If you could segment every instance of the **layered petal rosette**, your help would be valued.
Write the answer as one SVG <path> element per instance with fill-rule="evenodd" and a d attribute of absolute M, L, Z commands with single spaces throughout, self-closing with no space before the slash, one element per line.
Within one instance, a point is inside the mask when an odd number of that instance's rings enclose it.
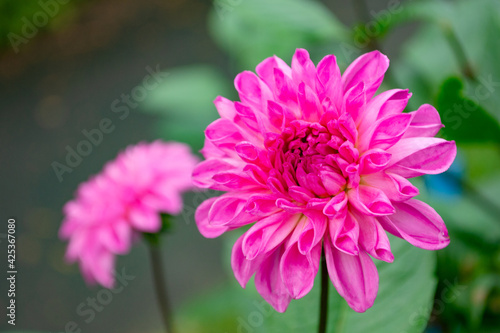
<path fill-rule="evenodd" d="M 402 113 L 411 95 L 408 90 L 394 89 L 375 95 L 389 65 L 388 57 L 376 51 L 360 56 L 341 74 L 334 55 L 325 56 L 316 67 L 305 50 L 299 48 L 293 56 L 291 68 L 277 56 L 266 59 L 257 66 L 255 74 L 246 70 L 236 77 L 235 84 L 241 101 L 233 102 L 219 96 L 214 102 L 221 118 L 207 126 L 205 146 L 202 151 L 206 159 L 196 167 L 193 175 L 196 186 L 227 192 L 219 197 L 208 199 L 199 206 L 195 218 L 200 232 L 207 237 L 216 237 L 229 230 L 255 223 L 235 242 L 232 253 L 232 267 L 237 280 L 244 287 L 254 274 L 257 291 L 279 312 L 285 311 L 291 299 L 301 298 L 311 290 L 323 250 L 330 278 L 339 293 L 355 311 L 362 312 L 373 305 L 378 289 L 378 273 L 371 257 L 388 262 L 394 261 L 386 231 L 404 239 L 415 246 L 431 250 L 441 249 L 449 243 L 446 226 L 435 210 L 423 202 L 413 199 L 420 191 L 406 179 L 427 174 L 438 174 L 448 169 L 456 155 L 455 142 L 433 137 L 442 126 L 439 115 L 431 105 L 422 105 L 417 111 Z"/>
<path fill-rule="evenodd" d="M 180 143 L 156 141 L 152 143 L 142 143 L 129 147 L 114 160 L 108 163 L 102 172 L 79 186 L 75 198 L 64 206 L 65 217 L 59 233 L 61 238 L 69 240 L 65 259 L 71 262 L 78 261 L 83 275 L 88 283 L 97 282 L 106 287 L 111 288 L 114 282 L 113 273 L 116 254 L 124 254 L 129 251 L 134 240 L 143 233 L 155 233 L 161 231 L 161 213 L 178 214 L 182 211 L 182 200 L 181 193 L 193 187 L 191 174 L 198 160 L 191 152 L 189 146 Z"/>

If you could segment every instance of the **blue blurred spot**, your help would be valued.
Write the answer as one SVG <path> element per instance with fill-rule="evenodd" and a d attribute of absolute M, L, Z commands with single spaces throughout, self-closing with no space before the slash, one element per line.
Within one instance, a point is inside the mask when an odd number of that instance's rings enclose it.
<path fill-rule="evenodd" d="M 459 151 L 455 160 L 447 172 L 437 175 L 426 175 L 422 177 L 430 195 L 445 200 L 457 199 L 463 194 L 463 189 L 461 182 L 463 179 L 465 171 L 465 162 Z"/>

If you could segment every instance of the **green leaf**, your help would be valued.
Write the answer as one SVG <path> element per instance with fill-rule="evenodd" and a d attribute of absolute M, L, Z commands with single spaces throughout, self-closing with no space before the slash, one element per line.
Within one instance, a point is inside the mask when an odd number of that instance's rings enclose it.
<path fill-rule="evenodd" d="M 193 65 L 172 69 L 168 71 L 167 75 L 160 85 L 150 92 L 147 98 L 141 105 L 141 110 L 158 115 L 157 127 L 158 135 L 164 139 L 182 141 L 190 144 L 196 149 L 201 148 L 204 138 L 204 128 L 219 116 L 213 104 L 213 100 L 219 95 L 231 97 L 234 93 L 227 79 L 213 67 L 202 65 Z"/>
<path fill-rule="evenodd" d="M 441 115 L 441 119 L 445 127 L 441 130 L 447 138 L 455 140 L 461 143 L 476 143 L 487 142 L 500 143 L 500 125 L 497 120 L 479 105 L 472 100 L 463 96 L 462 90 L 463 84 L 460 79 L 453 77 L 444 81 L 437 99 L 437 108 Z"/>
<path fill-rule="evenodd" d="M 259 62 L 269 56 L 276 55 L 288 61 L 296 48 L 301 47 L 310 49 L 335 40 L 347 39 L 348 31 L 333 15 L 328 9 L 318 2 L 309 0 L 254 0 L 250 1 L 238 0 L 215 0 L 214 9 L 209 18 L 209 28 L 214 39 L 228 52 L 238 60 L 239 65 L 246 69 L 254 68 Z"/>
<path fill-rule="evenodd" d="M 422 332 L 427 323 L 432 307 L 436 281 L 434 276 L 435 262 L 435 253 L 415 248 L 404 241 L 391 236 L 390 239 L 395 259 L 394 263 L 377 262 L 380 279 L 379 293 L 373 307 L 361 314 L 349 308 L 346 302 L 337 293 L 334 287 L 330 284 L 330 294 L 328 332 L 335 333 L 368 332 L 380 333 Z M 278 313 L 270 308 L 256 292 L 253 281 L 250 281 L 245 290 L 235 285 L 219 290 L 210 295 L 187 306 L 181 316 L 182 331 L 203 333 L 220 332 L 244 332 L 249 331 L 257 333 L 271 332 L 275 333 L 302 332 L 313 332 L 317 330 L 320 278 L 319 273 L 313 290 L 301 300 L 293 300 L 285 314 Z M 183 330 L 189 325 L 189 329 Z"/>

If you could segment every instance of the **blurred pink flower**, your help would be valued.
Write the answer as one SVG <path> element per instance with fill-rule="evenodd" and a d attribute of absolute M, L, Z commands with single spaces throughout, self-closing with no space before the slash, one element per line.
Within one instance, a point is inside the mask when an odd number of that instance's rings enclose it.
<path fill-rule="evenodd" d="M 394 259 L 385 230 L 416 246 L 431 250 L 441 249 L 449 243 L 447 230 L 440 216 L 428 205 L 412 198 L 420 193 L 407 179 L 427 174 L 438 174 L 448 169 L 456 155 L 456 143 L 433 137 L 443 125 L 436 110 L 431 105 L 422 105 L 417 111 L 402 113 L 411 95 L 407 90 L 389 90 L 374 96 L 389 65 L 388 57 L 376 51 L 359 56 L 341 76 L 334 54 L 326 56 L 315 67 L 306 50 L 298 49 L 293 57 L 291 68 L 277 56 L 264 60 L 256 68 L 257 75 L 248 71 L 239 74 L 234 81 L 241 101 L 233 102 L 219 96 L 214 102 L 221 118 L 207 126 L 205 146 L 202 151 L 206 159 L 197 166 L 193 174 L 196 186 L 228 192 L 218 197 L 209 199 L 199 206 L 195 218 L 200 232 L 206 237 L 216 237 L 225 232 L 255 222 L 234 245 L 232 255 L 232 268 L 237 279 L 244 288 L 253 274 L 258 292 L 279 312 L 285 311 L 291 299 L 301 298 L 311 290 L 319 265 L 323 245 L 330 277 L 337 290 L 354 310 L 362 312 L 372 306 L 378 290 L 378 274 L 371 257 L 389 262 Z"/>
<path fill-rule="evenodd" d="M 198 160 L 191 152 L 189 146 L 179 143 L 166 143 L 157 141 L 152 143 L 140 143 L 135 146 L 130 146 L 115 159 L 107 164 L 102 172 L 79 186 L 75 199 L 67 203 L 64 208 L 65 217 L 60 230 L 60 237 L 69 240 L 66 257 L 69 262 L 79 261 L 82 273 L 88 284 L 97 282 L 106 287 L 111 288 L 114 282 L 113 274 L 115 255 L 127 253 L 135 239 L 142 233 L 157 233 L 161 228 L 160 213 L 179 214 L 182 209 L 182 201 L 181 192 L 193 187 L 191 173 Z"/>

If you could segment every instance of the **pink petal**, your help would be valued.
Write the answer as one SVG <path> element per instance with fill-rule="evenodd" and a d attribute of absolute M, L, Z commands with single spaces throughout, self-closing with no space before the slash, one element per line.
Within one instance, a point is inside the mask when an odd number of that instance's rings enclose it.
<path fill-rule="evenodd" d="M 276 90 L 275 92 L 279 101 L 284 103 L 289 106 L 296 106 L 297 102 L 297 95 L 296 86 L 293 82 L 292 78 L 288 75 L 278 68 L 274 68 L 274 74 Z"/>
<path fill-rule="evenodd" d="M 328 221 L 325 215 L 323 215 L 321 211 L 313 210 L 306 210 L 304 213 L 307 217 L 308 222 L 299 237 L 298 242 L 298 248 L 301 254 L 305 254 L 311 251 L 322 239 L 325 232 Z"/>
<path fill-rule="evenodd" d="M 196 166 L 192 174 L 193 178 L 193 182 L 197 187 L 204 188 L 210 188 L 217 184 L 213 179 L 213 175 L 220 172 L 230 171 L 235 169 L 236 167 L 219 158 L 210 158 L 203 161 Z"/>
<path fill-rule="evenodd" d="M 386 150 L 398 142 L 404 134 L 410 124 L 413 115 L 405 113 L 406 114 L 401 114 L 391 115 L 376 122 L 364 133 L 360 136 L 359 143 L 359 148 L 362 152 L 368 149 L 373 149 L 377 148 Z"/>
<path fill-rule="evenodd" d="M 359 164 L 360 166 L 359 171 L 360 175 L 364 175 L 374 173 L 384 169 L 388 164 L 392 155 L 389 153 L 381 149 L 372 149 L 367 151 L 361 156 Z"/>
<path fill-rule="evenodd" d="M 220 148 L 225 148 L 229 150 L 233 150 L 236 144 L 244 140 L 244 138 L 240 131 L 233 122 L 227 119 L 221 118 L 216 120 L 209 125 L 205 131 L 206 138 L 212 142 L 216 146 Z"/>
<path fill-rule="evenodd" d="M 234 119 L 236 115 L 236 110 L 234 106 L 234 102 L 231 101 L 221 96 L 218 96 L 214 101 L 215 106 L 221 118 L 229 119 L 230 120 L 234 120 Z"/>
<path fill-rule="evenodd" d="M 365 252 L 361 252 L 356 256 L 349 255 L 335 249 L 327 238 L 325 246 L 325 255 L 329 274 L 331 280 L 339 294 L 345 299 L 351 308 L 357 312 L 364 312 L 373 305 L 378 291 L 378 275 L 376 267 L 372 260 Z"/>
<path fill-rule="evenodd" d="M 225 232 L 230 228 L 223 226 L 214 226 L 209 223 L 208 216 L 210 209 L 217 198 L 211 198 L 206 200 L 200 204 L 196 210 L 195 215 L 195 221 L 199 231 L 204 237 L 209 238 L 216 238 Z"/>
<path fill-rule="evenodd" d="M 209 224 L 213 226 L 218 226 L 239 227 L 253 222 L 257 219 L 253 215 L 246 213 L 245 209 L 246 203 L 246 199 L 231 192 L 230 192 L 217 198 L 213 203 L 209 211 L 208 216 Z"/>
<path fill-rule="evenodd" d="M 280 270 L 283 281 L 291 297 L 295 299 L 303 297 L 312 289 L 315 277 L 318 271 L 322 244 L 320 243 L 315 246 L 311 251 L 304 255 L 305 254 L 300 253 L 297 242 L 292 242 L 287 248 L 281 259 L 280 266 Z"/>
<path fill-rule="evenodd" d="M 232 250 L 231 261 L 231 266 L 235 276 L 240 285 L 244 288 L 252 276 L 257 270 L 261 264 L 264 258 L 261 256 L 253 260 L 247 260 L 242 250 L 243 235 L 238 239 L 234 245 Z"/>
<path fill-rule="evenodd" d="M 387 151 L 393 155 L 386 172 L 395 173 L 403 177 L 408 178 L 420 176 L 426 174 L 438 174 L 447 170 L 454 161 L 456 154 L 456 145 L 454 141 L 448 141 L 438 138 L 429 138 L 421 137 L 417 138 L 408 138 L 402 139 Z"/>
<path fill-rule="evenodd" d="M 265 101 L 269 100 L 273 98 L 273 94 L 269 88 L 257 75 L 252 72 L 248 71 L 244 71 L 236 76 L 235 81 L 235 87 L 239 94 L 241 102 L 248 105 L 257 110 L 261 110 L 264 109 Z"/>
<path fill-rule="evenodd" d="M 300 85 L 300 83 L 304 83 L 311 88 L 314 89 L 315 80 L 316 76 L 316 69 L 313 62 L 310 60 L 309 53 L 304 49 L 297 49 L 292 59 L 292 78 L 296 85 Z"/>
<path fill-rule="evenodd" d="M 327 169 L 323 169 L 320 173 L 321 182 L 329 195 L 337 195 L 345 187 L 346 183 L 345 177 L 344 177 L 337 172 L 333 171 L 328 171 Z"/>
<path fill-rule="evenodd" d="M 344 106 L 346 113 L 350 114 L 356 124 L 358 124 L 363 117 L 366 112 L 364 111 L 366 107 L 367 99 L 364 82 L 362 80 L 355 85 L 351 87 L 348 91 L 344 93 Z"/>
<path fill-rule="evenodd" d="M 156 233 L 160 230 L 161 226 L 160 214 L 157 212 L 149 210 L 139 206 L 137 206 L 129 210 L 129 218 L 133 226 L 137 229 L 142 232 Z"/>
<path fill-rule="evenodd" d="M 242 171 L 240 172 L 221 172 L 213 175 L 214 185 L 210 188 L 214 189 L 218 189 L 226 191 L 237 190 L 252 190 L 260 186 L 254 180 L 249 177 L 248 173 Z"/>
<path fill-rule="evenodd" d="M 262 219 L 253 225 L 245 234 L 242 245 L 242 250 L 245 255 L 247 260 L 254 260 L 258 255 L 265 254 L 273 250 L 283 242 L 291 233 L 297 224 L 300 217 L 300 215 L 294 215 L 283 212 L 279 212 Z"/>
<path fill-rule="evenodd" d="M 368 101 L 363 113 L 362 116 L 357 119 L 357 123 L 359 126 L 361 132 L 365 132 L 375 121 L 379 120 L 391 115 L 401 114 L 407 105 L 408 101 L 412 94 L 406 89 L 405 90 L 399 89 L 394 89 L 382 92 Z"/>
<path fill-rule="evenodd" d="M 405 201 L 419 194 L 419 189 L 409 182 L 407 179 L 396 174 L 388 173 L 378 173 L 365 176 L 363 178 L 364 183 L 370 186 L 375 187 L 382 190 L 387 196 L 391 201 Z"/>
<path fill-rule="evenodd" d="M 364 82 L 367 99 L 370 99 L 375 93 L 382 82 L 385 73 L 389 65 L 389 59 L 384 55 L 378 51 L 374 51 L 362 55 L 352 62 L 345 71 L 342 76 L 344 91 L 348 91 L 352 87 L 360 82 Z"/>
<path fill-rule="evenodd" d="M 418 137 L 434 137 L 444 125 L 441 122 L 440 116 L 437 110 L 432 106 L 428 104 L 422 104 L 418 110 L 411 112 L 414 116 L 410 125 L 403 138 Z"/>
<path fill-rule="evenodd" d="M 300 109 L 302 113 L 302 119 L 309 120 L 307 121 L 315 122 L 319 120 L 321 115 L 323 112 L 320 102 L 317 96 L 310 87 L 303 82 L 301 82 L 298 87 L 298 100 Z"/>
<path fill-rule="evenodd" d="M 276 196 L 271 194 L 261 194 L 257 193 L 250 196 L 248 200 L 245 208 L 246 212 L 251 214 L 255 216 L 266 216 L 278 211 L 276 204 Z"/>
<path fill-rule="evenodd" d="M 364 214 L 373 216 L 388 215 L 392 214 L 394 212 L 394 208 L 391 203 L 391 202 L 383 191 L 377 188 L 369 186 L 364 185 L 360 185 L 358 188 L 352 189 L 348 191 L 349 203 L 353 205 L 357 209 Z"/>
<path fill-rule="evenodd" d="M 356 126 L 353 119 L 349 113 L 343 113 L 338 120 L 339 128 L 340 132 L 353 144 L 356 144 L 358 133 Z"/>
<path fill-rule="evenodd" d="M 277 68 L 284 72 L 287 76 L 291 77 L 291 73 L 292 73 L 291 69 L 283 60 L 276 56 L 274 56 L 266 59 L 257 65 L 256 72 L 259 76 L 273 91 L 276 90 L 274 75 L 274 69 Z"/>
<path fill-rule="evenodd" d="M 323 100 L 326 96 L 332 101 L 337 104 L 342 98 L 341 77 L 340 70 L 337 64 L 336 57 L 333 55 L 327 55 L 318 63 L 317 70 L 317 83 L 316 85 L 320 99 Z M 341 105 L 336 105 L 337 109 Z"/>
<path fill-rule="evenodd" d="M 97 235 L 101 243 L 110 251 L 117 254 L 123 254 L 127 253 L 130 249 L 131 245 L 131 240 L 132 232 L 130 227 L 128 223 L 124 220 L 111 224 L 100 228 Z"/>
<path fill-rule="evenodd" d="M 359 251 L 359 247 L 358 245 L 360 229 L 359 225 L 353 215 L 344 208 L 344 211 L 333 218 L 331 218 L 329 222 L 330 242 L 334 245 L 336 249 L 350 255 L 358 255 Z"/>
<path fill-rule="evenodd" d="M 394 257 L 391 251 L 389 240 L 385 231 L 376 218 L 364 215 L 356 215 L 356 220 L 360 227 L 359 243 L 365 251 L 375 258 L 381 260 L 388 262 L 393 262 Z"/>
<path fill-rule="evenodd" d="M 265 259 L 257 270 L 255 277 L 255 282 L 256 288 L 260 295 L 277 311 L 281 313 L 285 312 L 292 298 L 289 294 L 282 280 L 280 272 L 280 260 L 284 250 L 284 246 L 281 246 Z"/>
<path fill-rule="evenodd" d="M 415 199 L 411 199 L 405 202 L 394 203 L 396 211 L 393 215 L 377 218 L 384 228 L 395 235 L 406 240 L 413 245 L 428 250 L 437 250 L 446 247 L 449 243 L 449 238 L 447 229 L 442 219 L 434 209 L 425 203 Z"/>
<path fill-rule="evenodd" d="M 329 202 L 324 206 L 323 213 L 327 216 L 333 217 L 335 216 L 346 207 L 347 203 L 347 197 L 344 191 L 340 192 L 331 198 Z"/>

